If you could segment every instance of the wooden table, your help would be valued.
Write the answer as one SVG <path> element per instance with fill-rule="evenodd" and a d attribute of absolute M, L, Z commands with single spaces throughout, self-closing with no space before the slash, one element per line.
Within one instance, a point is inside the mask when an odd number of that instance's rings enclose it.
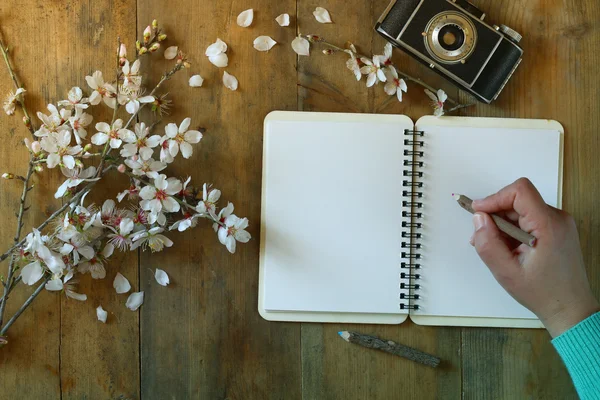
<path fill-rule="evenodd" d="M 394 399 L 539 399 L 575 399 L 573 386 L 545 331 L 423 327 L 408 323 L 399 326 L 269 323 L 257 313 L 257 296 L 262 138 L 262 120 L 271 109 L 405 114 L 414 119 L 431 112 L 422 90 L 411 85 L 403 103 L 388 99 L 381 87 L 368 89 L 345 69 L 344 55 L 325 56 L 315 47 L 310 57 L 297 57 L 289 46 L 297 32 L 319 34 L 340 45 L 352 40 L 363 52 L 379 54 L 385 42 L 371 29 L 389 0 L 293 0 L 267 1 L 114 0 L 93 2 L 28 0 L 4 0 L 0 5 L 0 28 L 12 52 L 13 61 L 28 91 L 27 104 L 31 110 L 43 110 L 47 102 L 62 99 L 73 84 L 88 89 L 83 77 L 96 70 L 111 71 L 117 34 L 132 49 L 135 38 L 155 16 L 167 30 L 170 40 L 190 54 L 194 71 L 207 79 L 201 89 L 188 89 L 186 76 L 175 77 L 169 90 L 177 107 L 167 122 L 191 116 L 195 124 L 208 128 L 204 139 L 191 160 L 178 162 L 170 169 L 172 176 L 192 176 L 194 183 L 211 182 L 223 190 L 223 199 L 233 201 L 239 213 L 250 217 L 253 240 L 230 256 L 207 225 L 173 236 L 176 245 L 167 252 L 119 255 L 110 263 L 106 280 L 91 282 L 89 274 L 81 279 L 80 287 L 90 298 L 82 303 L 45 291 L 10 331 L 10 344 L 0 351 L 0 398 L 27 399 Z M 596 294 L 600 296 L 600 183 L 598 176 L 600 155 L 600 77 L 600 6 L 597 0 L 561 0 L 503 1 L 481 0 L 474 2 L 496 23 L 505 23 L 524 34 L 525 59 L 497 102 L 465 109 L 461 115 L 557 119 L 565 126 L 564 208 L 576 217 L 588 272 Z M 335 335 L 342 328 L 369 332 L 434 353 L 445 360 L 445 367 L 435 370 L 383 354 L 348 346 Z M 17 118 L 0 117 L 0 170 L 24 173 L 27 154 L 21 143 L 27 133 Z M 51 197 L 61 180 L 57 170 L 44 172 L 38 179 L 25 227 L 37 225 L 61 205 Z M 208 63 L 203 50 L 219 36 L 230 45 L 228 71 L 238 77 L 241 89 L 233 93 L 220 83 L 222 71 Z M 0 195 L 4 223 L 0 225 L 0 244 L 6 249 L 14 233 L 14 207 L 19 195 L 19 184 L 3 180 Z M 147 298 L 138 313 L 125 309 L 125 296 L 115 294 L 111 281 L 118 270 L 129 278 L 135 290 L 144 290 Z M 468 97 L 397 50 L 393 56 L 404 69 L 466 101 Z M 269 34 L 280 44 L 265 54 L 251 48 L 254 37 Z M 234 24 L 238 12 L 253 7 L 256 22 L 245 30 Z M 151 270 L 157 267 L 167 270 L 174 283 L 166 289 L 155 284 Z M 328 8 L 335 24 L 319 25 L 311 14 L 317 5 Z M 3 65 L 0 66 L 0 93 L 4 96 L 12 86 Z M 100 303 L 109 313 L 108 325 L 96 322 L 95 307 Z M 285 11 L 292 16 L 291 27 L 280 28 L 273 19 Z M 31 288 L 19 287 L 8 311 L 30 294 Z M 101 197 L 117 193 L 121 180 L 104 185 Z M 154 80 L 168 67 L 159 60 L 149 73 Z"/>

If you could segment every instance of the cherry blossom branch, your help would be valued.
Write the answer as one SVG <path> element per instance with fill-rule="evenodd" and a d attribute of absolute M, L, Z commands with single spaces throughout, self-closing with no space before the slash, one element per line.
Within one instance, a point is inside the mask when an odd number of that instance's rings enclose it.
<path fill-rule="evenodd" d="M 20 200 L 19 211 L 17 215 L 17 226 L 15 235 L 13 240 L 15 244 L 20 240 L 23 223 L 23 216 L 28 209 L 25 205 L 26 200 L 29 190 L 29 182 L 34 171 L 33 156 L 31 153 L 30 157 L 27 175 L 23 181 L 23 187 Z M 2 325 L 9 289 L 12 285 L 13 276 L 15 269 L 15 255 L 13 252 L 9 264 L 6 283 L 4 281 L 4 294 L 3 298 L 6 299 L 0 305 L 0 327 Z"/>
<path fill-rule="evenodd" d="M 318 43 L 336 52 L 343 52 L 349 54 L 354 54 L 358 59 L 362 58 L 371 59 L 371 58 L 357 52 L 354 52 L 350 49 L 345 49 L 328 42 L 320 36 L 314 35 L 301 35 L 312 43 Z M 394 68 L 397 72 L 399 76 L 406 80 L 414 83 L 434 93 L 438 90 L 427 84 L 419 78 L 414 77 L 402 71 L 392 63 L 388 65 Z M 462 104 L 452 98 L 448 98 L 447 101 L 455 106 L 446 112 L 446 113 L 474 105 L 476 103 Z"/>
<path fill-rule="evenodd" d="M 5 326 L 0 329 L 0 339 L 12 325 L 28 307 L 44 288 L 47 282 L 51 279 L 51 275 L 48 275 L 27 300 L 23 304 L 19 309 L 10 319 Z M 2 303 L 4 304 L 7 302 L 5 301 Z"/>
<path fill-rule="evenodd" d="M 2 40 L 0 32 L 0 50 L 4 59 L 6 65 L 10 76 L 14 84 L 15 90 L 22 88 L 22 85 L 20 84 L 15 72 L 11 65 L 10 60 L 8 55 L 9 51 Z M 22 98 L 18 98 L 17 101 L 23 112 L 26 120 L 25 124 L 28 129 L 33 137 L 35 137 L 34 135 L 35 129 L 31 120 L 30 116 Z"/>

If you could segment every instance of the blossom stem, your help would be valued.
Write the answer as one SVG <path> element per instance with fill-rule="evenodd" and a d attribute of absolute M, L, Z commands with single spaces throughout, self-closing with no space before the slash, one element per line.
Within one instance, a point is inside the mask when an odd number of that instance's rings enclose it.
<path fill-rule="evenodd" d="M 419 78 L 414 77 L 400 70 L 392 63 L 389 66 L 394 68 L 397 72 L 399 76 L 408 81 L 412 82 L 421 86 L 426 89 L 430 90 L 431 92 L 436 93 L 438 90 L 424 82 Z M 333 50 L 341 52 L 350 53 L 353 51 L 349 49 L 344 49 L 338 46 L 328 42 L 321 38 L 315 35 L 303 35 L 306 39 L 314 43 L 319 43 Z M 449 97 L 447 101 L 456 106 L 445 112 L 447 113 L 476 104 L 475 103 L 465 104 L 461 104 L 457 101 Z M 371 58 L 366 56 L 359 53 L 354 53 L 357 58 L 365 58 L 371 60 Z"/>
<path fill-rule="evenodd" d="M 30 154 L 29 164 L 27 174 L 23 182 L 23 187 L 20 200 L 19 211 L 17 215 L 17 226 L 15 235 L 13 239 L 15 244 L 20 240 L 23 223 L 23 217 L 28 208 L 25 205 L 26 199 L 29 192 L 29 183 L 34 170 L 33 155 Z M 2 326 L 3 318 L 8 294 L 12 285 L 14 270 L 15 272 L 15 254 L 13 253 L 8 267 L 7 280 L 5 284 L 3 297 L 5 300 L 0 305 L 0 326 Z"/>
<path fill-rule="evenodd" d="M 8 49 L 3 42 L 0 33 L 0 50 L 4 59 L 6 65 L 10 76 L 14 84 L 15 90 L 17 90 L 22 87 L 10 62 L 8 54 Z M 21 96 L 17 101 L 23 112 L 25 117 L 29 122 L 28 129 L 33 137 L 35 137 L 34 133 L 35 129 L 34 127 L 27 109 Z"/>
<path fill-rule="evenodd" d="M 6 332 L 12 325 L 29 306 L 44 288 L 46 284 L 50 279 L 52 275 L 48 275 L 40 285 L 36 289 L 32 294 L 23 304 L 19 309 L 10 319 L 0 330 L 0 336 L 3 336 Z M 6 301 L 2 303 L 3 305 Z"/>

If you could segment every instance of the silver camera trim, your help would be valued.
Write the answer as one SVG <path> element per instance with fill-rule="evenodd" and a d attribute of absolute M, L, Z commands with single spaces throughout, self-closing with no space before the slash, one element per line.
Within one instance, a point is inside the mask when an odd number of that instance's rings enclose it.
<path fill-rule="evenodd" d="M 416 14 L 426 0 L 421 0 L 414 10 L 397 37 L 390 36 L 386 31 L 377 30 L 382 34 L 402 47 L 411 53 L 416 57 L 424 61 L 432 67 L 444 72 L 448 76 L 470 89 L 477 80 L 502 41 L 506 40 L 514 46 L 519 48 L 521 55 L 515 66 L 497 93 L 490 100 L 478 94 L 473 94 L 488 103 L 497 98 L 508 81 L 511 77 L 522 60 L 523 50 L 510 40 L 506 38 L 499 32 L 490 26 L 482 20 L 479 20 L 481 24 L 496 33 L 499 37 L 498 41 L 483 65 L 471 83 L 466 82 L 447 70 L 442 66 L 438 64 L 434 60 L 427 57 L 399 39 L 404 33 Z M 391 2 L 378 20 L 379 24 L 387 17 L 390 11 L 398 0 Z M 445 1 L 474 19 L 478 20 L 475 16 L 450 0 Z"/>
<path fill-rule="evenodd" d="M 424 41 L 425 45 L 431 56 L 439 62 L 445 64 L 457 64 L 469 57 L 474 50 L 477 43 L 477 32 L 473 22 L 456 11 L 445 11 L 436 15 L 430 20 L 425 29 Z M 446 50 L 440 43 L 439 33 L 444 27 L 450 25 L 456 25 L 463 33 L 464 37 L 464 41 L 460 48 L 453 50 Z"/>

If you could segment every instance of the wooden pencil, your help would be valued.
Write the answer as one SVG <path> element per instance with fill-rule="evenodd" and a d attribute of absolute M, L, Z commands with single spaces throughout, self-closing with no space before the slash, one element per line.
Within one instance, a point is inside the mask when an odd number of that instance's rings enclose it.
<path fill-rule="evenodd" d="M 537 239 L 535 237 L 502 218 L 494 214 L 490 214 L 499 229 L 511 237 L 531 247 L 534 247 Z M 457 194 L 453 194 L 453 197 L 462 208 L 471 213 L 474 214 L 475 212 L 472 207 L 472 200 L 465 195 Z"/>
<path fill-rule="evenodd" d="M 341 338 L 348 342 L 360 345 L 364 347 L 375 349 L 382 351 L 411 360 L 434 368 L 438 366 L 440 362 L 440 359 L 434 356 L 412 348 L 389 340 L 383 340 L 374 336 L 365 335 L 354 332 L 343 331 L 338 333 Z"/>

